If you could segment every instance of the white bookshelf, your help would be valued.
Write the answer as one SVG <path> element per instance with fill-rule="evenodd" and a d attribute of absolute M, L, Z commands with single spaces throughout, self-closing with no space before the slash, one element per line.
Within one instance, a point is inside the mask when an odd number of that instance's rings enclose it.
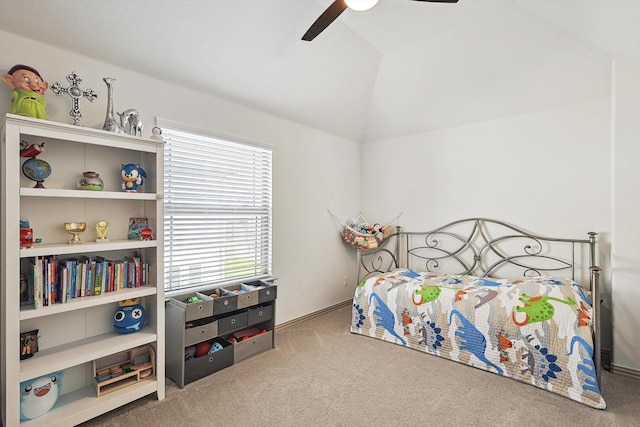
<path fill-rule="evenodd" d="M 1 375 L 2 427 L 46 425 L 63 426 L 75 425 L 154 392 L 159 400 L 165 397 L 163 255 L 163 212 L 162 197 L 163 145 L 149 139 L 7 114 L 3 122 L 0 154 L 2 199 L 1 248 L 2 253 L 0 306 L 1 340 Z M 150 264 L 150 283 L 144 286 L 71 299 L 67 302 L 37 307 L 20 304 L 20 276 L 35 258 L 56 255 L 60 259 L 85 255 L 117 259 L 134 254 Z M 155 347 L 155 376 L 99 397 L 92 383 L 92 361 L 147 344 Z M 63 370 L 62 394 L 52 410 L 37 419 L 20 422 L 19 383 Z M 19 156 L 21 140 L 30 143 L 45 143 L 45 151 L 37 157 L 51 164 L 52 174 L 44 182 L 45 188 L 34 188 L 34 183 L 22 175 L 21 166 L 26 159 Z M 113 330 L 112 319 L 119 301 L 140 297 L 146 310 L 146 325 L 139 331 L 129 334 L 119 334 Z M 122 163 L 138 163 L 146 170 L 147 177 L 138 193 L 121 192 L 120 168 Z M 127 240 L 128 219 L 132 217 L 147 217 L 154 234 L 152 240 Z M 39 350 L 32 358 L 20 360 L 20 333 L 39 329 Z M 104 191 L 76 190 L 77 181 L 86 170 L 98 171 L 104 183 Z M 35 236 L 44 240 L 27 248 L 20 248 L 19 220 L 28 217 Z M 69 221 L 85 221 L 88 229 L 80 236 L 84 244 L 68 244 L 69 236 L 62 225 Z M 102 219 L 109 221 L 108 242 L 96 243 L 95 223 Z"/>

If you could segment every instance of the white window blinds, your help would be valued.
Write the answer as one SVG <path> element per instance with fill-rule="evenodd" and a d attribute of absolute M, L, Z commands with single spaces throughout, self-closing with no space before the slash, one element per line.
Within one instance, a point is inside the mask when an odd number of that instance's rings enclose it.
<path fill-rule="evenodd" d="M 164 179 L 165 215 L 164 237 L 165 291 L 169 294 L 186 290 L 195 290 L 227 283 L 235 283 L 270 276 L 272 260 L 272 152 L 270 147 L 255 143 L 246 143 L 191 130 L 186 127 L 158 118 L 157 122 L 165 142 L 165 175 Z"/>

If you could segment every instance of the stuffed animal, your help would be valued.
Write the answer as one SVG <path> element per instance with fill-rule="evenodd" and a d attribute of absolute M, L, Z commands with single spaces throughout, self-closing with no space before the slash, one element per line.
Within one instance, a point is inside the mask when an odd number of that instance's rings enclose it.
<path fill-rule="evenodd" d="M 50 374 L 20 383 L 20 420 L 25 421 L 39 417 L 51 410 L 56 403 L 60 394 L 63 371 Z"/>
<path fill-rule="evenodd" d="M 208 354 L 210 354 L 214 353 L 223 349 L 223 347 L 221 343 L 216 341 L 212 344 L 210 350 L 209 348 Z"/>
<path fill-rule="evenodd" d="M 372 233 L 378 242 L 381 242 L 384 238 L 383 231 L 382 233 L 382 228 L 380 224 L 376 223 L 373 227 Z"/>

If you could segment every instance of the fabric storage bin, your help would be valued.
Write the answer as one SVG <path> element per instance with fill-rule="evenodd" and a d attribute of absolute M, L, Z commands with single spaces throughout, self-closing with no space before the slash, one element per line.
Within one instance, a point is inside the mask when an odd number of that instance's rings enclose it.
<path fill-rule="evenodd" d="M 275 284 L 267 282 L 260 280 L 249 282 L 245 284 L 250 287 L 255 287 L 258 292 L 258 303 L 262 303 L 272 301 L 276 299 L 277 295 L 277 287 Z"/>
<path fill-rule="evenodd" d="M 220 335 L 238 330 L 244 328 L 248 325 L 248 314 L 245 310 L 241 312 L 238 312 L 231 315 L 218 318 L 218 334 Z"/>
<path fill-rule="evenodd" d="M 258 304 L 259 298 L 258 290 L 245 284 L 239 284 L 237 285 L 225 286 L 224 289 L 235 294 L 237 297 L 237 309 L 241 309 Z"/>
<path fill-rule="evenodd" d="M 234 311 L 238 309 L 238 297 L 235 293 L 231 292 L 224 288 L 220 287 L 206 292 L 213 300 L 213 314 L 218 315 Z"/>
<path fill-rule="evenodd" d="M 220 338 L 216 338 L 210 341 L 211 343 L 218 342 L 223 346 L 223 349 L 210 354 L 208 354 L 185 361 L 184 374 L 184 383 L 185 385 L 201 378 L 228 367 L 234 363 L 234 353 L 233 346 L 227 341 Z"/>
<path fill-rule="evenodd" d="M 175 297 L 171 299 L 171 302 L 181 307 L 185 310 L 185 321 L 195 320 L 207 317 L 213 316 L 213 298 L 198 292 L 195 292 Z M 196 302 L 188 302 L 192 297 L 196 297 L 202 301 Z"/>
<path fill-rule="evenodd" d="M 273 313 L 273 305 L 257 305 L 259 306 L 252 307 L 247 309 L 248 321 L 248 325 L 252 325 L 255 324 L 272 319 Z"/>
<path fill-rule="evenodd" d="M 216 337 L 218 334 L 218 325 L 217 321 L 213 318 L 209 318 L 205 319 L 202 319 L 208 322 L 202 322 L 194 323 L 192 327 L 187 326 L 185 329 L 184 341 L 184 345 L 187 346 Z"/>
<path fill-rule="evenodd" d="M 242 360 L 273 348 L 273 331 L 269 330 L 269 331 L 252 337 L 248 339 L 233 344 L 234 354 L 234 364 Z"/>

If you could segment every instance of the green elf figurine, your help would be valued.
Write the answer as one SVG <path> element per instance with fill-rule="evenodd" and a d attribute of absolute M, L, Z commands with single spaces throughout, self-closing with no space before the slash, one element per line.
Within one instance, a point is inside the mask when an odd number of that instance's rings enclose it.
<path fill-rule="evenodd" d="M 42 119 L 48 119 L 46 111 L 46 101 L 44 97 L 44 93 L 48 87 L 48 83 L 44 81 L 37 70 L 29 66 L 18 64 L 12 67 L 8 72 L 2 76 L 2 80 L 13 90 L 12 95 L 10 113 Z"/>

